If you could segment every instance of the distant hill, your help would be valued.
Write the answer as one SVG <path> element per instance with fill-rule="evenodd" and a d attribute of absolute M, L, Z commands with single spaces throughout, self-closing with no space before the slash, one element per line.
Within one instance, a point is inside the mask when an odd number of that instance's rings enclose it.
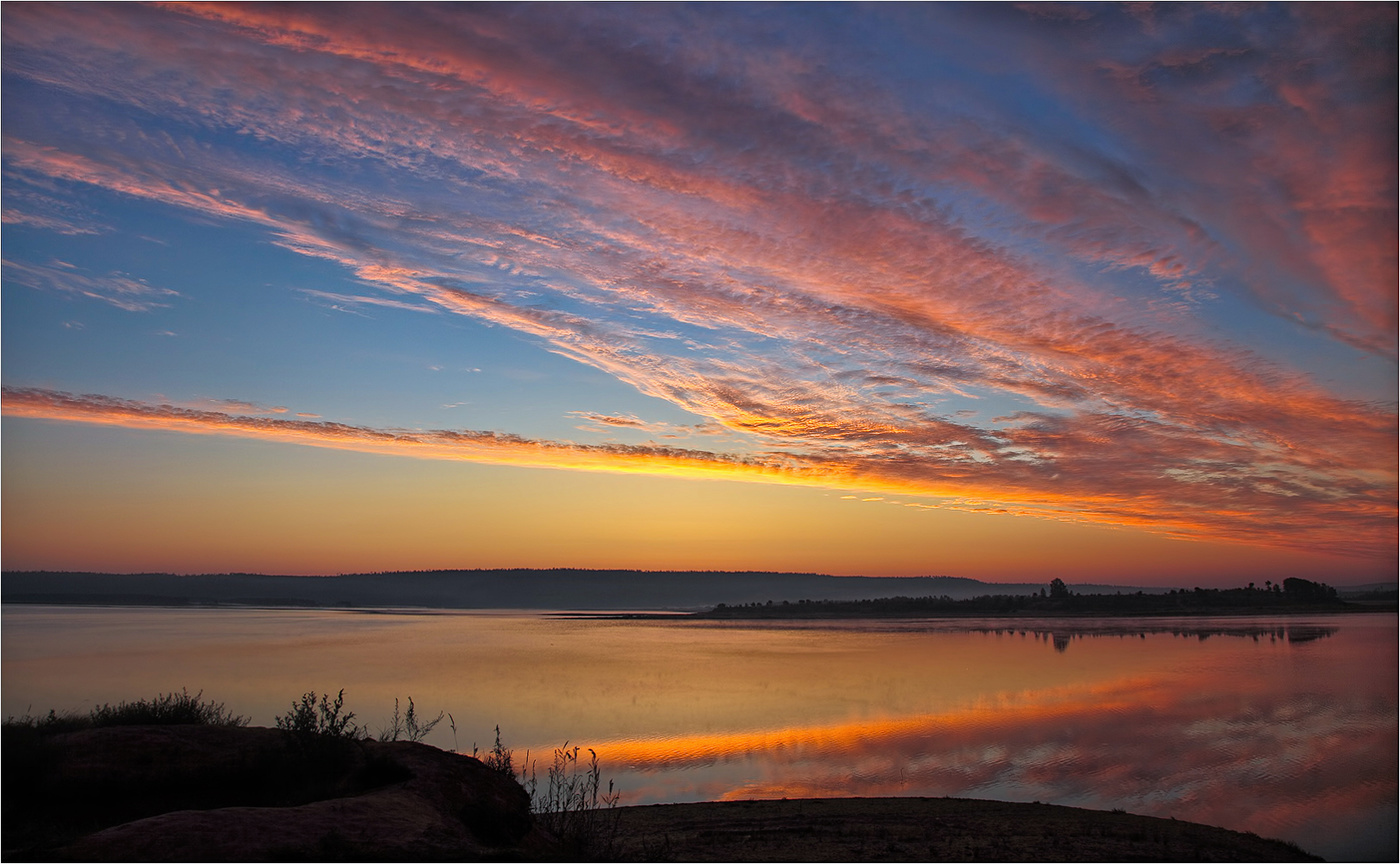
<path fill-rule="evenodd" d="M 1046 583 L 989 583 L 961 577 L 843 577 L 802 573 L 548 569 L 507 569 L 369 573 L 322 577 L 239 574 L 180 575 L 67 572 L 7 572 L 0 579 L 0 599 L 5 603 L 122 605 L 233 605 L 347 607 L 419 607 L 453 609 L 656 610 L 695 610 L 726 604 L 812 600 L 850 601 L 896 596 L 946 596 L 957 599 L 996 594 L 1028 594 L 1046 588 Z M 1083 593 L 1164 592 L 1159 589 L 1073 583 L 1072 590 Z"/>
<path fill-rule="evenodd" d="M 1378 582 L 1372 583 L 1342 586 L 1337 586 L 1339 596 L 1345 599 L 1393 600 L 1400 596 L 1400 587 L 1394 582 Z"/>

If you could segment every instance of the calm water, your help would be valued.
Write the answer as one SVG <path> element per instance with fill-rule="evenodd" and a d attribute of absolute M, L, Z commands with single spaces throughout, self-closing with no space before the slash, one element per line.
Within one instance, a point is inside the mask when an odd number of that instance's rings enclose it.
<path fill-rule="evenodd" d="M 413 697 L 421 711 L 452 713 L 428 740 L 447 749 L 489 748 L 499 723 L 505 744 L 536 759 L 567 740 L 596 750 L 627 804 L 751 797 L 942 795 L 1048 802 L 1180 818 L 1288 839 L 1330 859 L 1395 860 L 1397 848 L 1397 628 L 1394 614 L 1307 618 L 1051 621 L 863 622 L 792 624 L 579 620 L 528 613 L 376 613 L 351 611 L 114 609 L 5 606 L 3 610 L 3 710 L 6 715 L 72 710 L 189 687 L 267 726 L 303 692 L 345 689 L 347 706 L 374 729 L 386 724 L 395 698 Z"/>

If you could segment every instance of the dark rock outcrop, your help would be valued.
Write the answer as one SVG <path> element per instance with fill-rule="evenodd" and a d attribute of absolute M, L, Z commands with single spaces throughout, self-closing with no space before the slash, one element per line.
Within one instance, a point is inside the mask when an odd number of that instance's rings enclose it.
<path fill-rule="evenodd" d="M 29 741 L 18 765 L 6 765 L 5 827 L 7 859 L 48 858 L 79 860 L 472 860 L 535 857 L 529 850 L 545 841 L 533 828 L 528 796 L 518 783 L 474 759 L 417 743 L 298 737 L 276 729 L 205 726 L 137 726 L 90 729 Z"/>

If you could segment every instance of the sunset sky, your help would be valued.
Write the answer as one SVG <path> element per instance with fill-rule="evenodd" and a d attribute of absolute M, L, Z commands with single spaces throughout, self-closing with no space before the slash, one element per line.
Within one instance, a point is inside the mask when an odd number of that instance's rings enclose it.
<path fill-rule="evenodd" d="M 1339 585 L 1396 578 L 1397 468 L 1396 5 L 1096 5 L 290 5 L 5 3 L 3 10 L 3 567 L 21 569 L 318 574 L 389 569 L 580 566 L 655 569 L 739 569 L 1223 586 L 1299 574 Z"/>

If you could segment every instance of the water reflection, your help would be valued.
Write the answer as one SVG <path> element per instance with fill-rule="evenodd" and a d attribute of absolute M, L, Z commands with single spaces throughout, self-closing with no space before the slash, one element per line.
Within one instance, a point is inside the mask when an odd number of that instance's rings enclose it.
<path fill-rule="evenodd" d="M 1106 624 L 1096 622 L 1082 626 L 1062 625 L 1049 628 L 1037 627 L 969 627 L 968 632 L 998 635 L 1030 635 L 1039 640 L 1049 642 L 1057 653 L 1065 652 L 1073 640 L 1104 637 L 1134 638 L 1146 640 L 1149 635 L 1164 634 L 1182 638 L 1193 638 L 1203 642 L 1214 636 L 1249 638 L 1256 642 L 1260 641 L 1300 643 L 1329 637 L 1338 631 L 1339 627 L 1310 624 L 1260 626 L 1256 624 L 1218 625 L 1180 624 L 1169 626 L 1155 626 L 1150 623 L 1118 623 Z"/>
<path fill-rule="evenodd" d="M 1393 628 L 1325 652 L 1319 644 L 1340 634 L 1343 627 L 1315 622 L 1097 622 L 972 625 L 964 631 L 984 640 L 983 650 L 1046 646 L 1096 665 L 1136 644 L 1138 665 L 1096 681 L 984 692 L 949 710 L 831 723 L 797 724 L 751 731 L 609 742 L 598 753 L 621 774 L 631 801 L 647 801 L 826 796 L 943 795 L 1057 803 L 1180 818 L 1290 839 L 1330 858 L 1389 859 L 1396 855 L 1397 741 Z"/>
<path fill-rule="evenodd" d="M 827 622 L 705 622 L 554 619 L 532 614 L 380 614 L 326 610 L 6 609 L 3 630 L 4 713 L 76 709 L 190 687 L 267 726 L 306 689 L 347 690 L 347 705 L 374 730 L 386 722 L 395 697 L 414 697 L 421 711 L 452 711 L 460 738 L 445 724 L 428 741 L 470 752 L 473 743 L 489 745 L 498 724 L 508 746 L 541 754 L 566 740 L 596 749 L 627 803 L 784 796 L 953 795 L 1060 803 L 1189 819 L 1291 840 L 1325 857 L 1382 860 L 1396 857 L 1396 617 L 1320 616 L 1303 619 L 1134 619 Z"/>
<path fill-rule="evenodd" d="M 1393 713 L 1364 699 L 1342 700 L 1255 691 L 1240 698 L 1203 683 L 1196 689 L 1165 677 L 1136 679 L 1110 686 L 1043 693 L 1024 699 L 990 700 L 955 711 L 877 721 L 641 741 L 614 742 L 597 748 L 602 759 L 623 774 L 630 800 L 675 800 L 680 793 L 700 799 L 828 796 L 943 795 L 1052 802 L 1201 821 L 1268 835 L 1314 838 L 1395 808 L 1396 731 Z"/>

